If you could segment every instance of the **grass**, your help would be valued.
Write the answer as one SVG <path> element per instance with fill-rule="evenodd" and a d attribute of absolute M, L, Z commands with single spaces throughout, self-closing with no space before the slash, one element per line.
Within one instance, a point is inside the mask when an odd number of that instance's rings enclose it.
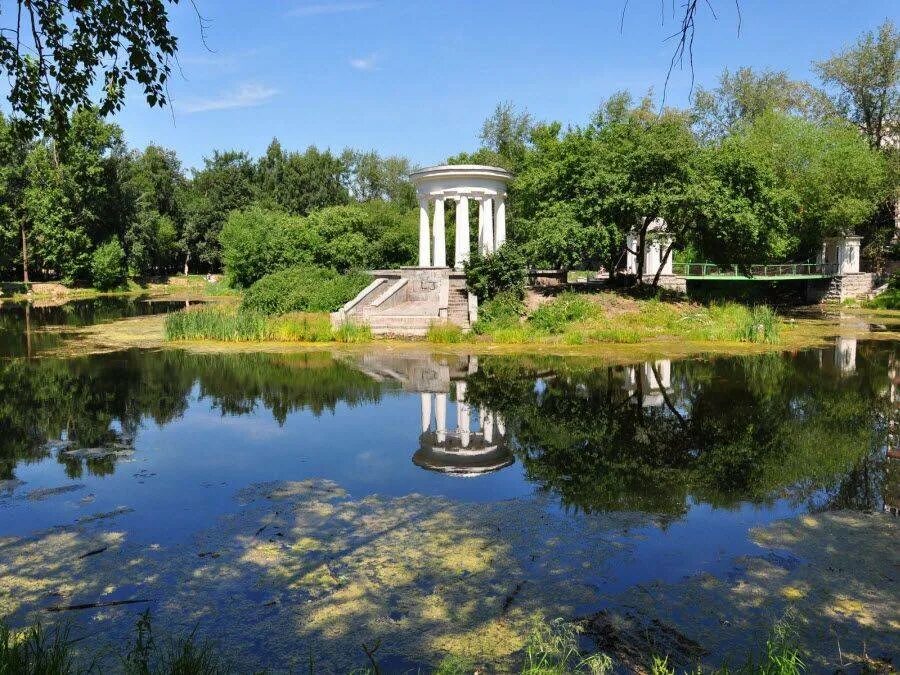
<path fill-rule="evenodd" d="M 562 675 L 582 673 L 599 674 L 612 672 L 613 662 L 609 656 L 599 653 L 583 657 L 578 648 L 578 628 L 570 622 L 558 618 L 548 622 L 540 621 L 533 626 L 526 642 L 524 667 L 521 671 L 522 675 Z"/>
<path fill-rule="evenodd" d="M 435 322 L 430 325 L 426 337 L 429 342 L 448 344 L 462 343 L 466 338 L 461 328 L 457 325 L 446 322 Z"/>
<path fill-rule="evenodd" d="M 184 341 L 209 340 L 227 342 L 259 342 L 266 341 L 327 342 L 332 341 L 350 343 L 367 342 L 372 338 L 369 327 L 348 322 L 334 329 L 328 313 L 295 312 L 278 316 L 267 316 L 257 312 L 239 309 L 233 306 L 204 305 L 167 315 L 165 322 L 165 338 L 170 341 Z"/>
<path fill-rule="evenodd" d="M 120 666 L 116 671 L 131 675 L 216 675 L 231 671 L 213 642 L 198 640 L 196 628 L 186 635 L 159 637 L 155 634 L 149 609 L 138 617 L 133 634 L 123 650 L 116 654 Z M 97 671 L 96 662 L 84 663 L 76 657 L 67 624 L 47 631 L 38 623 L 18 632 L 13 631 L 0 619 L 0 675 L 79 675 Z M 605 653 L 583 654 L 577 645 L 581 627 L 561 618 L 549 621 L 535 620 L 525 643 L 520 675 L 599 675 L 613 672 L 616 663 Z M 698 666 L 696 673 L 710 672 L 722 675 L 733 673 L 760 675 L 800 675 L 807 670 L 788 617 L 776 623 L 759 661 L 749 659 L 743 666 L 733 670 L 726 665 L 711 671 L 701 671 Z M 433 672 L 437 675 L 464 675 L 485 670 L 471 658 L 452 654 L 443 658 Z M 676 671 L 665 655 L 647 654 L 647 671 L 653 675 L 674 675 Z M 379 673 L 380 669 L 374 656 L 380 643 L 365 652 L 370 665 L 353 673 Z M 309 667 L 312 673 L 314 660 L 311 654 Z"/>
<path fill-rule="evenodd" d="M 499 297 L 484 304 L 480 317 L 469 334 L 448 322 L 435 322 L 428 329 L 426 340 L 436 344 L 484 343 L 507 344 L 550 344 L 585 345 L 607 343 L 632 344 L 666 338 L 697 342 L 737 342 L 774 344 L 780 341 L 783 322 L 772 309 L 764 305 L 748 306 L 733 302 L 704 305 L 685 302 L 670 302 L 657 299 L 627 299 L 612 293 L 581 294 L 568 291 L 540 305 L 528 316 L 521 301 L 514 297 Z M 368 326 L 348 322 L 334 329 L 328 314 L 323 312 L 294 312 L 274 316 L 228 304 L 205 305 L 171 314 L 165 320 L 166 340 L 210 340 L 226 342 L 367 342 L 373 338 Z"/>
<path fill-rule="evenodd" d="M 159 639 L 154 634 L 149 610 L 141 615 L 136 624 L 134 634 L 123 652 L 117 655 L 120 667 L 115 670 L 130 675 L 218 675 L 229 671 L 214 643 L 197 640 L 196 629 L 186 635 Z M 19 632 L 13 631 L 0 619 L 0 675 L 80 675 L 100 671 L 94 660 L 86 663 L 77 658 L 73 646 L 76 641 L 70 638 L 70 630 L 67 624 L 46 631 L 38 622 Z"/>
<path fill-rule="evenodd" d="M 493 306 L 473 328 L 486 341 L 508 344 L 561 341 L 565 344 L 618 343 L 631 344 L 666 337 L 695 341 L 775 343 L 779 342 L 783 323 L 772 309 L 764 305 L 748 306 L 733 302 L 705 305 L 683 302 L 679 303 L 667 302 L 654 298 L 632 301 L 626 310 L 611 311 L 622 297 L 611 293 L 583 294 L 566 292 L 541 305 L 525 318 L 508 311 L 498 313 Z"/>

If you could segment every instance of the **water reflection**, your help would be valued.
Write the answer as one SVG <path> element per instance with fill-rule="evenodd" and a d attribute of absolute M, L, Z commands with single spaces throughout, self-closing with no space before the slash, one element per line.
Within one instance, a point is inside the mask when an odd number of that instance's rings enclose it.
<path fill-rule="evenodd" d="M 478 357 L 474 355 L 451 356 L 439 359 L 423 354 L 390 355 L 367 354 L 360 359 L 359 368 L 377 380 L 397 382 L 405 391 L 419 393 L 421 409 L 419 447 L 412 456 L 413 463 L 423 469 L 458 476 L 476 476 L 500 470 L 514 464 L 513 451 L 506 441 L 506 425 L 503 418 L 484 405 L 472 406 L 466 400 L 467 378 L 479 371 Z M 453 418 L 448 424 L 448 411 Z"/>
<path fill-rule="evenodd" d="M 122 352 L 74 359 L 13 359 L 0 363 L 0 480 L 9 490 L 25 466 L 59 465 L 70 479 L 112 477 L 125 462 L 130 477 L 134 462 L 153 462 L 148 447 L 177 449 L 178 481 L 207 482 L 210 471 L 240 483 L 255 460 L 255 477 L 328 477 L 357 491 L 402 494 L 421 491 L 479 500 L 527 494 L 537 488 L 565 507 L 586 511 L 630 510 L 681 517 L 698 503 L 731 509 L 747 501 L 766 508 L 783 499 L 799 508 L 897 508 L 898 501 L 897 441 L 899 376 L 894 343 L 839 338 L 832 349 L 709 360 L 655 361 L 612 367 L 593 360 L 535 356 L 440 356 L 375 352 L 356 357 L 334 357 L 328 354 L 193 354 L 175 350 Z M 470 489 L 448 483 L 441 474 L 483 477 Z"/>
<path fill-rule="evenodd" d="M 65 336 L 58 328 L 74 328 L 131 317 L 165 313 L 182 309 L 198 301 L 160 299 L 144 296 L 130 296 L 124 297 L 107 296 L 67 302 L 63 304 L 32 302 L 0 302 L 0 357 L 33 356 L 42 350 L 60 347 Z"/>

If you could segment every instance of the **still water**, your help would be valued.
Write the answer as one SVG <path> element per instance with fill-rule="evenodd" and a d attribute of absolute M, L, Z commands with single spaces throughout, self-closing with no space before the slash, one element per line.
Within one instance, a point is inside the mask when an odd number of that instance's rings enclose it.
<path fill-rule="evenodd" d="M 650 516 L 627 531 L 628 555 L 615 576 L 593 581 L 609 594 L 649 581 L 673 582 L 697 573 L 732 574 L 734 557 L 755 550 L 747 531 L 782 518 L 831 509 L 886 510 L 900 506 L 900 479 L 890 457 L 894 437 L 897 343 L 836 339 L 833 347 L 783 354 L 648 362 L 611 366 L 587 357 L 437 355 L 394 352 L 268 354 L 264 353 L 198 354 L 180 350 L 133 350 L 71 358 L 22 358 L 21 318 L 5 311 L 1 345 L 9 356 L 0 363 L 0 540 L 101 519 L 128 533 L 130 543 L 178 548 L 237 508 L 235 494 L 251 485 L 273 481 L 329 480 L 347 492 L 347 499 L 429 497 L 485 508 L 518 500 L 559 524 L 627 513 Z M 52 321 L 94 321 L 97 315 L 54 310 Z"/>

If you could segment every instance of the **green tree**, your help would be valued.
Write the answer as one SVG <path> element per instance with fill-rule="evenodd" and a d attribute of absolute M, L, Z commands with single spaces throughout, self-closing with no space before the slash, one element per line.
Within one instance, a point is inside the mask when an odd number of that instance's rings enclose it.
<path fill-rule="evenodd" d="M 185 222 L 181 237 L 180 245 L 184 255 L 184 270 L 187 275 L 192 264 L 198 264 L 207 269 L 218 269 L 220 265 L 219 233 L 229 213 L 234 210 L 245 208 L 258 199 L 259 193 L 254 165 L 247 153 L 234 151 L 214 152 L 211 158 L 204 158 L 204 168 L 196 172 L 184 191 L 183 204 Z"/>
<path fill-rule="evenodd" d="M 868 32 L 861 36 L 854 45 L 815 65 L 816 70 L 823 81 L 831 90 L 833 102 L 839 111 L 865 134 L 872 148 L 880 148 L 888 144 L 896 145 L 897 135 L 900 131 L 900 34 L 891 20 L 887 20 L 874 32 Z"/>
<path fill-rule="evenodd" d="M 67 135 L 72 109 L 90 106 L 94 97 L 101 116 L 119 110 L 124 103 L 127 83 L 135 82 L 141 87 L 149 106 L 164 105 L 167 100 L 166 84 L 177 49 L 177 40 L 169 30 L 168 6 L 179 0 L 97 0 L 90 2 L 68 3 L 15 0 L 15 11 L 3 12 L 9 21 L 0 31 L 0 67 L 9 82 L 8 100 L 14 117 L 21 121 L 21 130 L 30 138 L 41 134 L 59 140 Z"/>
<path fill-rule="evenodd" d="M 744 67 L 733 73 L 726 69 L 719 77 L 718 87 L 712 89 L 698 88 L 695 98 L 693 111 L 696 117 L 696 129 L 701 138 L 707 140 L 721 139 L 733 131 L 739 122 L 751 122 L 764 112 L 774 111 L 812 119 L 821 117 L 825 110 L 823 95 L 806 82 L 791 80 L 786 72 L 765 70 L 757 73 L 752 68 Z"/>
<path fill-rule="evenodd" d="M 28 282 L 27 248 L 25 215 L 23 211 L 23 194 L 26 183 L 26 168 L 25 163 L 28 151 L 28 144 L 22 140 L 22 135 L 15 133 L 13 121 L 0 113 L 0 274 L 12 276 L 15 265 L 20 264 L 23 281 Z"/>
<path fill-rule="evenodd" d="M 280 188 L 277 192 L 277 202 L 283 208 L 292 213 L 306 215 L 319 209 L 348 203 L 349 196 L 345 186 L 347 169 L 341 158 L 335 157 L 329 150 L 321 151 L 312 145 L 303 153 L 290 153 L 286 155 L 283 165 L 283 173 Z"/>
<path fill-rule="evenodd" d="M 889 191 L 887 163 L 882 154 L 869 148 L 865 138 L 845 122 L 835 121 L 818 124 L 770 111 L 740 132 L 734 149 L 768 165 L 768 169 L 774 173 L 776 186 L 788 192 L 784 198 L 792 201 L 788 213 L 788 233 L 791 240 L 783 251 L 787 257 L 805 260 L 818 252 L 823 237 L 851 234 L 867 223 Z"/>
<path fill-rule="evenodd" d="M 415 188 L 409 177 L 412 170 L 410 162 L 407 158 L 396 156 L 383 157 L 374 150 L 365 152 L 346 149 L 341 157 L 348 170 L 348 187 L 351 195 L 359 201 L 383 200 L 392 202 L 403 208 L 414 209 L 417 203 Z"/>
<path fill-rule="evenodd" d="M 91 258 L 91 278 L 94 286 L 100 290 L 110 290 L 125 284 L 127 272 L 125 252 L 118 239 L 113 238 L 97 247 Z"/>
<path fill-rule="evenodd" d="M 183 229 L 183 212 L 181 202 L 186 182 L 181 170 L 181 165 L 175 152 L 151 144 L 142 152 L 134 151 L 128 159 L 126 175 L 122 179 L 124 198 L 128 200 L 128 221 L 124 236 L 128 257 L 128 267 L 132 274 L 141 275 L 172 270 L 178 255 L 184 254 L 178 241 Z"/>

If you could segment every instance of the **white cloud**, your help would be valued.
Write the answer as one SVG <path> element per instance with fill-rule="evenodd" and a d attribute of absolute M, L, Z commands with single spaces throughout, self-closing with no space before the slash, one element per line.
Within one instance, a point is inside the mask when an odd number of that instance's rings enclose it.
<path fill-rule="evenodd" d="M 365 71 L 371 71 L 375 69 L 377 64 L 377 54 L 372 54 L 364 57 L 351 58 L 349 61 L 350 66 L 356 70 Z"/>
<path fill-rule="evenodd" d="M 369 9 L 375 6 L 375 2 L 365 1 L 357 2 L 325 2 L 299 5 L 288 12 L 289 16 L 309 16 L 353 12 Z"/>
<path fill-rule="evenodd" d="M 280 92 L 275 89 L 258 83 L 251 83 L 242 85 L 230 92 L 226 92 L 212 98 L 187 100 L 183 105 L 183 110 L 187 113 L 195 113 L 219 110 L 253 107 L 261 105 L 268 101 Z"/>

